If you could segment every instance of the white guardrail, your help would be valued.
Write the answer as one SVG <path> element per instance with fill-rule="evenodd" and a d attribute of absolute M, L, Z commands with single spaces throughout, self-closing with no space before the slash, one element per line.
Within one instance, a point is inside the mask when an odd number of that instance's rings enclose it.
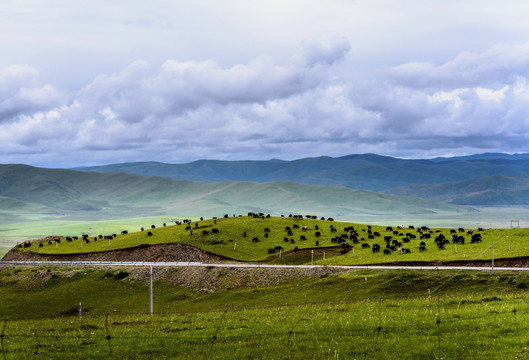
<path fill-rule="evenodd" d="M 529 271 L 529 267 L 503 267 L 481 266 L 406 266 L 366 265 L 357 266 L 321 265 L 278 265 L 260 264 L 222 263 L 216 264 L 197 262 L 157 262 L 135 261 L 0 261 L 0 266 L 107 266 L 138 267 L 207 267 L 230 268 L 256 268 L 301 269 L 326 268 L 332 268 L 349 270 L 370 269 L 397 269 L 420 270 L 465 270 L 488 271 Z"/>

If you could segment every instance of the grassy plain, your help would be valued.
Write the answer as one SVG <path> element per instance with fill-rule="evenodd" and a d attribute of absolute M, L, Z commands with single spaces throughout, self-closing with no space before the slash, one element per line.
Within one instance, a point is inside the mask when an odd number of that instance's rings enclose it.
<path fill-rule="evenodd" d="M 447 359 L 525 359 L 529 324 L 528 276 L 515 272 L 494 275 L 467 271 L 355 271 L 309 278 L 301 277 L 285 281 L 274 281 L 258 287 L 240 286 L 227 291 L 213 292 L 173 285 L 166 279 L 157 277 L 154 286 L 154 316 L 148 316 L 148 284 L 144 281 L 132 280 L 125 269 L 114 270 L 10 268 L 0 271 L 0 312 L 1 352 L 4 359 L 37 358 L 54 359 L 79 358 L 181 358 L 246 359 L 250 358 L 329 359 L 384 359 L 396 357 L 410 359 L 440 358 Z M 83 316 L 78 316 L 78 302 L 83 304 Z M 223 274 L 219 272 L 217 281 L 222 281 Z"/>

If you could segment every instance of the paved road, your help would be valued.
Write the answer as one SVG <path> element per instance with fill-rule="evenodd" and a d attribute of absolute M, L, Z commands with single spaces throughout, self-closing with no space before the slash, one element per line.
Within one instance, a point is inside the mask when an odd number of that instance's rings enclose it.
<path fill-rule="evenodd" d="M 319 265 L 279 265 L 257 264 L 251 264 L 237 263 L 239 264 L 225 263 L 215 264 L 196 262 L 140 262 L 126 261 L 122 262 L 110 261 L 0 261 L 0 266 L 73 266 L 113 266 L 130 267 L 134 266 L 145 267 L 207 267 L 230 268 L 267 268 L 288 269 L 297 268 L 301 269 L 322 268 L 355 269 L 398 269 L 421 270 L 460 270 L 497 271 L 529 271 L 529 267 L 494 267 L 462 266 L 395 266 L 373 265 L 351 266 Z"/>

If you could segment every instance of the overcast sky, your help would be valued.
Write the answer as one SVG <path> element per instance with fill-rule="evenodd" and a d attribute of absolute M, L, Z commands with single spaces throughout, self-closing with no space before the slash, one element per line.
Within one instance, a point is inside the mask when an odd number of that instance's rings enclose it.
<path fill-rule="evenodd" d="M 517 1 L 331 0 L 195 1 L 163 0 L 138 1 L 132 0 L 3 0 L 0 15 L 0 163 L 21 163 L 50 167 L 65 167 L 148 160 L 176 163 L 204 159 L 238 160 L 245 159 L 293 159 L 323 155 L 336 156 L 369 152 L 407 158 L 421 158 L 491 152 L 529 152 L 529 1 Z"/>

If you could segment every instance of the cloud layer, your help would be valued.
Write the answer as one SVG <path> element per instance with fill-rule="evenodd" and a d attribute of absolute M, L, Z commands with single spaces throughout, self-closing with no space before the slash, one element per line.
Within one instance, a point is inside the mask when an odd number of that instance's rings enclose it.
<path fill-rule="evenodd" d="M 323 41 L 305 42 L 300 50 L 283 61 L 270 56 L 261 56 L 247 62 L 227 67 L 210 60 L 202 61 L 167 60 L 157 67 L 140 60 L 115 73 L 100 75 L 77 91 L 62 90 L 52 84 L 43 83 L 37 69 L 29 66 L 15 65 L 0 69 L 0 134 L 2 163 L 18 162 L 49 166 L 75 166 L 127 161 L 154 160 L 170 162 L 189 161 L 202 158 L 219 159 L 290 159 L 312 156 L 373 152 L 397 156 L 420 157 L 491 151 L 529 152 L 529 43 L 496 45 L 481 52 L 463 52 L 443 63 L 409 62 L 386 68 L 367 80 L 354 80 L 340 76 L 336 68 L 345 62 L 354 61 L 350 43 L 344 36 Z"/>

